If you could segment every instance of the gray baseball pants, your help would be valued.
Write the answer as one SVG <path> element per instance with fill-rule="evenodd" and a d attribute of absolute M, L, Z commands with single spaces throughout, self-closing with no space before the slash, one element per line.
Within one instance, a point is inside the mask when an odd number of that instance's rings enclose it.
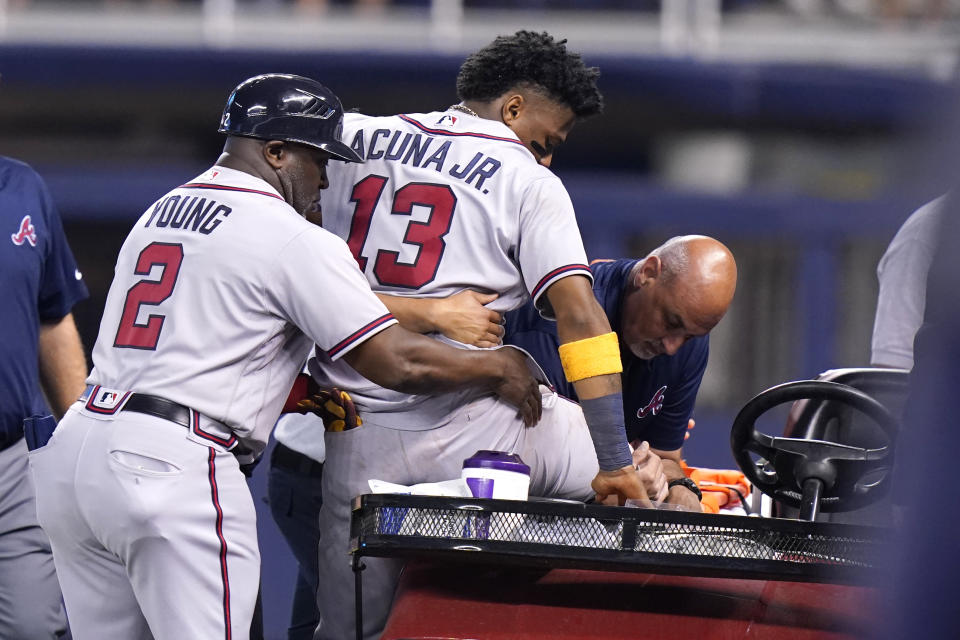
<path fill-rule="evenodd" d="M 526 428 L 513 407 L 490 396 L 466 404 L 442 427 L 421 431 L 401 431 L 366 423 L 350 431 L 325 433 L 326 457 L 323 480 L 323 505 L 320 515 L 319 588 L 318 602 L 321 618 L 314 640 L 349 640 L 355 637 L 354 580 L 349 552 L 349 528 L 352 498 L 369 492 L 368 478 L 408 485 L 459 478 L 463 460 L 482 449 L 518 453 L 531 470 L 530 495 L 586 500 L 593 494 L 590 485 L 598 470 L 595 450 L 580 407 L 543 387 L 543 416 L 537 426 Z M 369 640 L 378 638 L 386 623 L 402 563 L 391 559 L 364 558 L 363 590 L 364 637 Z"/>
<path fill-rule="evenodd" d="M 51 640 L 66 632 L 66 619 L 49 540 L 40 527 L 37 518 L 34 486 L 28 468 L 26 443 L 23 438 L 0 452 L 0 637 L 21 640 Z"/>

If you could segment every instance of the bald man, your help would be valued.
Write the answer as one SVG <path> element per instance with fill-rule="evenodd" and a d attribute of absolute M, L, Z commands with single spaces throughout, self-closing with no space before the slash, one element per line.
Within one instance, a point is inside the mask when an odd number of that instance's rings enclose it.
<path fill-rule="evenodd" d="M 699 494 L 692 482 L 687 482 L 680 465 L 684 438 L 708 358 L 708 334 L 728 310 L 736 288 L 737 270 L 733 254 L 721 242 L 705 236 L 684 236 L 672 238 L 641 260 L 594 261 L 591 267 L 594 278 L 593 290 L 621 343 L 623 402 L 628 437 L 636 448 L 635 461 L 648 468 L 650 497 L 663 499 L 666 483 L 666 501 L 699 510 Z M 574 387 L 565 380 L 557 352 L 556 324 L 542 318 L 531 304 L 506 314 L 506 334 L 503 342 L 525 348 L 536 358 L 560 394 L 577 401 Z M 663 480 L 657 474 L 657 466 L 662 466 Z"/>

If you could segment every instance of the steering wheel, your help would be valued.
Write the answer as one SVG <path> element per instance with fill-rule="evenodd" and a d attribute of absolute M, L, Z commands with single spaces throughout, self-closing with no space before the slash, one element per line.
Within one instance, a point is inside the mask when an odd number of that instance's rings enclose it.
<path fill-rule="evenodd" d="M 813 520 L 820 508 L 825 512 L 846 511 L 862 507 L 879 499 L 888 487 L 893 458 L 893 444 L 899 423 L 888 410 L 876 400 L 858 389 L 834 382 L 809 380 L 785 383 L 771 388 L 752 398 L 741 410 L 734 421 L 731 432 L 731 448 L 739 467 L 756 488 L 775 499 L 800 510 L 800 518 Z M 771 436 L 757 431 L 755 423 L 760 416 L 775 406 L 802 399 L 836 401 L 847 405 L 865 414 L 882 428 L 888 439 L 888 444 L 873 450 L 828 441 Z M 754 463 L 749 452 L 759 455 L 763 460 Z"/>

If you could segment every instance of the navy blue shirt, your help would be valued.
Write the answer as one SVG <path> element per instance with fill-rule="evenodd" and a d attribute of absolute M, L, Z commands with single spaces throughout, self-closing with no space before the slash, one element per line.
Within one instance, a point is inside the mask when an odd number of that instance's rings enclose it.
<path fill-rule="evenodd" d="M 673 356 L 663 355 L 647 360 L 638 359 L 621 340 L 620 348 L 623 366 L 622 383 L 626 429 L 629 440 L 647 440 L 654 449 L 673 451 L 681 448 L 708 359 L 708 335 L 689 339 Z M 566 381 L 557 349 L 559 345 L 555 322 L 543 318 L 529 302 L 519 309 L 507 313 L 505 343 L 519 346 L 531 353 L 544 370 L 558 393 L 576 401 L 577 397 L 572 384 Z M 614 331 L 621 334 L 621 306 L 630 271 L 637 260 L 618 260 L 592 263 L 594 294 L 603 308 Z"/>
<path fill-rule="evenodd" d="M 24 163 L 0 156 L 0 329 L 0 449 L 22 437 L 22 420 L 31 415 L 49 413 L 39 384 L 38 337 L 40 323 L 58 321 L 70 312 L 75 303 L 88 295 L 67 243 L 61 221 L 44 183 L 36 173 Z"/>

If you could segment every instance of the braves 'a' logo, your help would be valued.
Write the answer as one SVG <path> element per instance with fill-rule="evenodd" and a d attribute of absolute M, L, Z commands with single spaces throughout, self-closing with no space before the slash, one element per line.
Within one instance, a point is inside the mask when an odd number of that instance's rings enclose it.
<path fill-rule="evenodd" d="M 665 385 L 658 389 L 647 405 L 641 408 L 637 412 L 637 417 L 641 419 L 646 417 L 648 415 L 657 415 L 660 411 L 662 409 L 665 393 L 667 386 Z"/>
<path fill-rule="evenodd" d="M 26 240 L 32 246 L 36 246 L 37 241 L 37 237 L 35 228 L 32 224 L 30 215 L 26 215 L 22 220 L 18 232 L 11 235 L 12 242 L 18 246 L 22 245 Z"/>

